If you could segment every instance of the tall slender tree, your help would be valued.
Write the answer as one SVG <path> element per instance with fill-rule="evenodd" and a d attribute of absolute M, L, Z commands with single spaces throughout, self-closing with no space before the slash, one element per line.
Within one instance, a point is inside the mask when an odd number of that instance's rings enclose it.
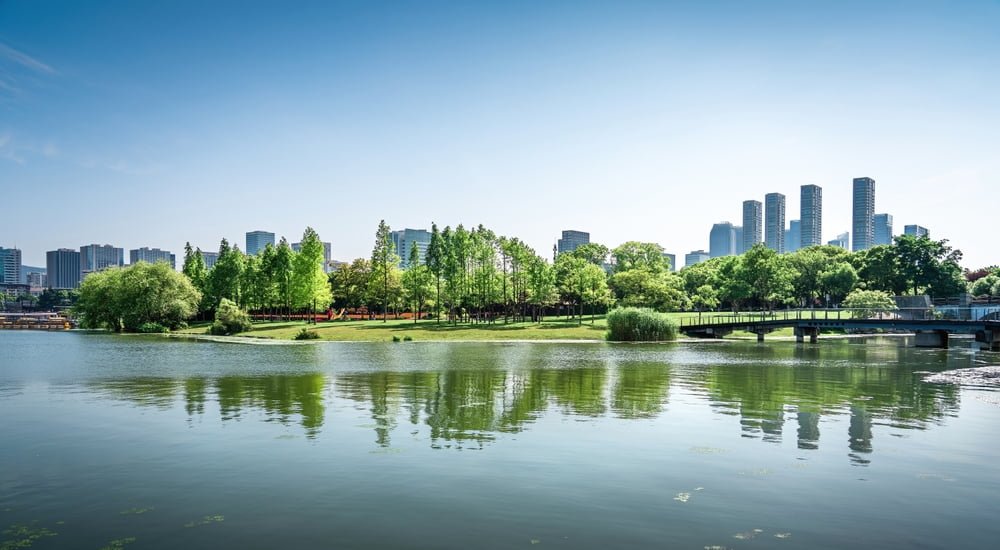
<path fill-rule="evenodd" d="M 373 279 L 378 288 L 383 308 L 383 322 L 387 322 L 387 316 L 390 293 L 390 283 L 396 270 L 398 270 L 400 259 L 396 252 L 391 236 L 391 229 L 382 219 L 376 231 L 376 237 L 371 260 Z"/>

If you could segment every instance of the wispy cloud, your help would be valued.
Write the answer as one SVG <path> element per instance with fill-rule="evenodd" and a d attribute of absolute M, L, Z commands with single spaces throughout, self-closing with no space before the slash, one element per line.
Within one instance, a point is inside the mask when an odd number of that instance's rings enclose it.
<path fill-rule="evenodd" d="M 36 72 L 44 74 L 53 75 L 57 72 L 49 65 L 29 55 L 0 42 L 0 57 L 14 63 L 22 66 Z"/>
<path fill-rule="evenodd" d="M 0 132 L 0 159 L 11 161 L 20 164 L 25 164 L 28 158 L 33 157 L 43 156 L 50 159 L 58 157 L 60 153 L 59 147 L 54 142 L 50 141 L 44 143 L 27 141 L 16 138 L 14 134 L 10 131 Z"/>

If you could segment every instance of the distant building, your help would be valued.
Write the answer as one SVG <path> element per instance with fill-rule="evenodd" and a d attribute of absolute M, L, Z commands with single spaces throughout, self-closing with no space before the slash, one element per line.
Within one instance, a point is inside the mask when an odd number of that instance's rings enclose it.
<path fill-rule="evenodd" d="M 60 249 L 46 252 L 46 268 L 48 287 L 55 289 L 73 289 L 78 288 L 82 277 L 81 261 L 81 252 L 71 249 Z"/>
<path fill-rule="evenodd" d="M 858 251 L 872 248 L 874 241 L 874 218 L 875 182 L 872 178 L 862 177 L 853 179 L 853 207 L 852 228 L 853 238 L 852 251 Z"/>
<path fill-rule="evenodd" d="M 21 269 L 22 255 L 21 250 L 16 248 L 6 248 L 0 247 L 0 283 L 5 284 L 22 284 L 22 278 Z"/>
<path fill-rule="evenodd" d="M 810 247 L 822 244 L 822 188 L 816 185 L 802 185 L 800 191 L 800 230 L 792 235 L 797 239 L 797 245 L 795 249 Z"/>
<path fill-rule="evenodd" d="M 323 242 L 324 253 L 323 268 L 325 273 L 329 273 L 333 270 L 330 264 L 332 259 L 332 244 L 329 242 Z M 299 252 L 301 251 L 301 243 L 292 243 L 291 246 L 292 250 Z"/>
<path fill-rule="evenodd" d="M 108 244 L 104 245 L 91 244 L 80 247 L 81 261 L 81 269 L 84 274 L 100 271 L 109 267 L 124 266 L 124 252 L 123 248 L 118 248 Z"/>
<path fill-rule="evenodd" d="M 571 230 L 564 230 L 562 233 L 562 237 L 557 241 L 556 250 L 557 254 L 560 254 L 564 252 L 571 252 L 580 246 L 590 243 L 590 234 L 586 232 Z"/>
<path fill-rule="evenodd" d="M 743 219 L 742 223 L 743 231 L 743 237 L 740 242 L 740 253 L 750 250 L 755 245 L 763 241 L 763 207 L 761 202 L 754 200 L 747 200 L 743 202 Z"/>
<path fill-rule="evenodd" d="M 406 229 L 392 232 L 391 237 L 397 253 L 401 260 L 400 265 L 402 269 L 407 269 L 410 267 L 409 262 L 410 251 L 415 247 L 417 247 L 419 263 L 423 265 L 426 261 L 426 251 L 430 243 L 431 233 L 423 229 Z"/>
<path fill-rule="evenodd" d="M 904 234 L 907 235 L 917 237 L 929 237 L 929 230 L 923 226 L 917 225 L 905 225 L 904 228 Z"/>
<path fill-rule="evenodd" d="M 880 214 L 875 214 L 873 218 L 874 228 L 874 240 L 873 245 L 889 245 L 893 244 L 893 219 L 892 215 L 885 213 Z"/>
<path fill-rule="evenodd" d="M 709 260 L 710 258 L 710 254 L 703 250 L 697 250 L 689 253 L 685 255 L 685 267 L 689 267 Z"/>
<path fill-rule="evenodd" d="M 217 261 L 219 257 L 219 252 L 211 252 L 201 251 L 202 256 L 205 264 L 206 270 L 210 269 L 214 266 Z"/>
<path fill-rule="evenodd" d="M 714 258 L 734 255 L 736 253 L 735 240 L 735 233 L 733 225 L 729 222 L 722 222 L 713 225 L 710 234 L 710 257 Z"/>
<path fill-rule="evenodd" d="M 738 255 L 745 253 L 744 242 L 744 231 L 743 226 L 734 226 L 734 241 L 735 253 Z"/>
<path fill-rule="evenodd" d="M 267 244 L 275 245 L 275 233 L 257 230 L 246 233 L 246 245 L 245 252 L 249 255 L 255 255 L 264 250 Z"/>
<path fill-rule="evenodd" d="M 155 248 L 151 249 L 147 247 L 130 250 L 130 264 L 135 264 L 141 261 L 149 263 L 155 263 L 161 261 L 166 262 L 170 265 L 172 269 L 176 269 L 176 258 L 174 254 L 168 251 Z"/>
<path fill-rule="evenodd" d="M 39 273 L 43 274 L 47 272 L 45 267 L 31 266 L 22 264 L 20 268 L 20 272 L 21 276 L 20 282 L 23 284 L 29 284 L 28 278 L 28 274 L 33 273 Z"/>
<path fill-rule="evenodd" d="M 785 195 L 778 193 L 770 193 L 765 196 L 765 245 L 769 248 L 779 253 L 785 253 L 784 233 L 785 229 Z"/>
<path fill-rule="evenodd" d="M 802 233 L 801 228 L 801 220 L 791 220 L 785 234 L 785 251 L 789 253 L 794 252 L 802 248 L 801 243 L 801 237 Z"/>
<path fill-rule="evenodd" d="M 846 233 L 839 234 L 836 239 L 830 241 L 826 244 L 833 246 L 837 246 L 845 249 L 849 249 L 849 241 L 850 235 L 847 231 Z"/>
<path fill-rule="evenodd" d="M 26 283 L 30 288 L 32 292 L 43 289 L 47 287 L 47 275 L 43 272 L 32 271 L 32 272 L 27 273 L 27 279 Z"/>
<path fill-rule="evenodd" d="M 667 253 L 663 253 L 663 257 L 669 262 L 670 267 L 670 271 L 677 271 L 676 257 L 675 254 Z"/>

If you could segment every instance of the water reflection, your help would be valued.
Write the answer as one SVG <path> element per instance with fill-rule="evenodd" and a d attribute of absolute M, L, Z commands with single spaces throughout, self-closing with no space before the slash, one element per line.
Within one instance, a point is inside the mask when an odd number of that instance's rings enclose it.
<path fill-rule="evenodd" d="M 342 401 L 370 415 L 375 445 L 388 448 L 403 427 L 407 436 L 419 427 L 432 447 L 480 448 L 508 434 L 519 433 L 547 414 L 587 421 L 667 418 L 671 392 L 684 392 L 687 407 L 703 407 L 707 413 L 738 417 L 739 436 L 779 444 L 786 435 L 785 422 L 794 422 L 797 449 L 818 450 L 822 441 L 842 442 L 846 434 L 848 455 L 855 464 L 867 464 L 874 450 L 873 425 L 880 424 L 900 429 L 923 429 L 958 411 L 959 393 L 954 386 L 923 383 L 918 371 L 952 369 L 971 361 L 967 356 L 942 352 L 923 353 L 904 348 L 850 344 L 823 346 L 675 346 L 644 347 L 529 345 L 439 345 L 418 346 L 330 348 L 329 356 L 316 355 L 308 373 L 237 375 L 232 369 L 216 376 L 194 376 L 177 379 L 137 377 L 92 382 L 88 385 L 102 395 L 148 407 L 171 408 L 182 404 L 189 418 L 210 414 L 216 405 L 222 422 L 239 420 L 252 411 L 283 425 L 300 425 L 308 438 L 318 437 L 326 420 L 328 401 Z M 824 434 L 821 425 L 823 418 L 849 416 L 845 435 Z"/>

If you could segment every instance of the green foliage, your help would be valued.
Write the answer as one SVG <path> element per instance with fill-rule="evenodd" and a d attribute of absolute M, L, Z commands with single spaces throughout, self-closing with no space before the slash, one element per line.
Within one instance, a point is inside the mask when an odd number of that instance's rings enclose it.
<path fill-rule="evenodd" d="M 642 342 L 665 341 L 675 339 L 678 332 L 677 324 L 662 314 L 651 310 L 632 307 L 617 308 L 609 312 L 607 318 L 608 329 L 607 336 L 608 341 L 631 342 Z"/>
<path fill-rule="evenodd" d="M 853 291 L 847 295 L 842 305 L 846 308 L 852 310 L 852 316 L 855 318 L 867 318 L 880 314 L 895 311 L 897 307 L 893 298 L 889 293 L 883 291 L 871 290 L 862 290 L 858 289 Z"/>
<path fill-rule="evenodd" d="M 601 268 L 607 262 L 610 252 L 607 246 L 596 243 L 587 243 L 578 247 L 569 254 Z"/>
<path fill-rule="evenodd" d="M 328 309 L 333 301 L 327 275 L 324 270 L 324 246 L 318 235 L 311 227 L 307 227 L 303 234 L 299 252 L 295 254 L 292 262 L 291 285 L 291 293 L 293 306 L 300 309 L 307 309 L 311 311 L 324 311 Z"/>
<path fill-rule="evenodd" d="M 611 253 L 614 260 L 616 273 L 638 269 L 644 269 L 653 273 L 669 271 L 669 263 L 663 254 L 663 249 L 659 244 L 630 241 L 615 248 Z"/>
<path fill-rule="evenodd" d="M 225 299 L 240 303 L 241 278 L 246 265 L 244 255 L 237 247 L 231 247 L 226 239 L 221 240 L 218 259 L 207 277 L 206 288 L 208 296 L 208 309 L 217 308 L 221 301 Z"/>
<path fill-rule="evenodd" d="M 750 290 L 750 297 L 771 308 L 777 303 L 787 302 L 792 292 L 792 272 L 784 258 L 762 244 L 758 244 L 739 258 L 739 264 L 734 275 Z"/>
<path fill-rule="evenodd" d="M 975 296 L 1000 296 L 1000 275 L 993 273 L 975 281 L 969 285 L 969 292 Z"/>
<path fill-rule="evenodd" d="M 382 303 L 383 321 L 387 320 L 387 315 L 391 298 L 398 294 L 400 274 L 398 266 L 400 261 L 391 238 L 391 229 L 382 219 L 378 227 L 371 260 L 371 267 L 370 290 Z"/>
<path fill-rule="evenodd" d="M 146 322 L 138 327 L 137 332 L 142 333 L 165 333 L 169 332 L 169 328 L 159 323 L 153 322 Z"/>
<path fill-rule="evenodd" d="M 230 335 L 245 332 L 252 330 L 252 324 L 249 315 L 244 311 L 234 302 L 224 297 L 216 309 L 215 320 L 209 329 L 210 334 L 217 335 Z"/>
<path fill-rule="evenodd" d="M 395 335 L 392 336 L 392 341 L 395 342 L 400 342 L 402 341 L 400 337 L 401 336 Z"/>
<path fill-rule="evenodd" d="M 152 264 L 141 262 L 126 267 L 110 269 L 88 275 L 81 284 L 79 299 L 74 308 L 83 326 L 133 332 L 138 331 L 145 323 L 156 323 L 172 329 L 176 328 L 196 313 L 201 296 L 186 276 L 173 270 L 170 266 L 163 262 Z"/>
<path fill-rule="evenodd" d="M 312 340 L 319 339 L 320 335 L 315 331 L 311 331 L 305 328 L 303 328 L 294 336 L 294 340 Z"/>
<path fill-rule="evenodd" d="M 854 288 L 858 282 L 859 278 L 854 268 L 848 262 L 839 262 L 820 272 L 819 277 L 819 287 L 822 292 L 830 297 L 834 302 L 838 302 L 844 298 Z"/>
<path fill-rule="evenodd" d="M 708 310 L 712 310 L 718 307 L 720 302 L 718 298 L 718 292 L 710 285 L 706 284 L 699 287 L 691 298 L 692 305 L 700 311 Z"/>
<path fill-rule="evenodd" d="M 364 258 L 357 258 L 352 263 L 342 266 L 329 275 L 329 279 L 335 306 L 347 308 L 359 308 L 367 304 L 369 298 L 368 289 L 371 276 L 371 266 L 370 261 Z"/>
<path fill-rule="evenodd" d="M 433 287 L 433 276 L 427 266 L 419 264 L 419 250 L 415 245 L 411 250 L 408 269 L 402 273 L 401 280 L 406 302 L 414 313 L 414 323 L 418 320 L 432 295 Z"/>
<path fill-rule="evenodd" d="M 44 311 L 50 311 L 58 307 L 69 307 L 75 304 L 79 298 L 79 290 L 56 290 L 49 288 L 43 290 L 38 298 L 37 307 Z"/>
<path fill-rule="evenodd" d="M 406 335 L 403 337 L 403 341 L 405 342 L 409 342 L 413 340 L 412 336 Z"/>

